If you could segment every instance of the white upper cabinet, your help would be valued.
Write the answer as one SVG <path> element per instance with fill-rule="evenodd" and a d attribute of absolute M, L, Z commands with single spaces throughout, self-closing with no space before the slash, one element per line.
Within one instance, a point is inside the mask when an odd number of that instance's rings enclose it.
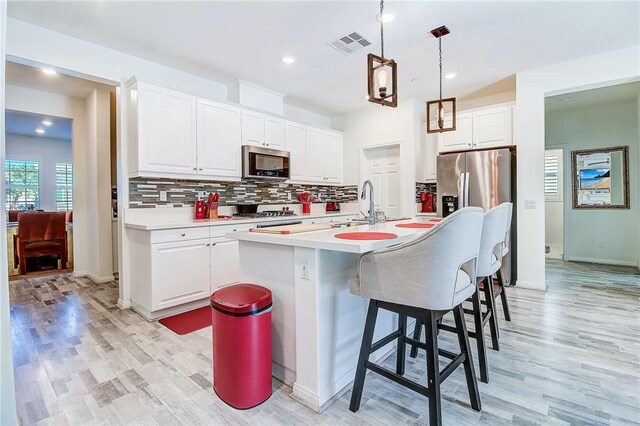
<path fill-rule="evenodd" d="M 473 141 L 475 148 L 485 148 L 501 146 L 512 145 L 512 107 L 500 107 L 475 112 L 473 118 Z"/>
<path fill-rule="evenodd" d="M 454 131 L 444 132 L 440 133 L 441 146 L 440 151 L 459 151 L 472 149 L 472 114 L 469 113 L 465 114 L 458 114 L 456 118 L 456 130 Z M 446 124 L 450 125 L 450 121 Z"/>
<path fill-rule="evenodd" d="M 265 119 L 264 114 L 246 110 L 242 110 L 242 145 L 251 145 L 263 147 L 265 146 Z"/>
<path fill-rule="evenodd" d="M 326 182 L 331 183 L 341 183 L 343 176 L 343 141 L 342 134 L 325 131 L 324 146 L 324 177 Z"/>
<path fill-rule="evenodd" d="M 235 106 L 200 99 L 197 104 L 198 130 L 197 159 L 198 173 L 205 176 L 241 177 L 241 110 Z"/>
<path fill-rule="evenodd" d="M 286 148 L 290 153 L 290 180 L 302 181 L 307 179 L 307 153 L 306 130 L 304 125 L 295 122 L 285 121 L 285 136 Z"/>
<path fill-rule="evenodd" d="M 265 146 L 272 149 L 276 149 L 285 150 L 285 121 L 280 118 L 269 116 L 265 116 L 264 124 L 265 130 L 264 129 L 265 137 Z"/>
<path fill-rule="evenodd" d="M 343 138 L 341 133 L 315 128 L 307 126 L 307 181 L 322 183 L 341 183 L 343 176 Z"/>
<path fill-rule="evenodd" d="M 132 157 L 137 160 L 137 164 L 133 163 L 131 169 L 141 174 L 145 173 L 190 174 L 195 173 L 196 163 L 196 97 L 174 90 L 146 83 L 138 82 L 137 87 L 133 89 L 132 98 L 137 104 L 137 133 L 132 136 L 137 137 L 137 150 Z"/>
<path fill-rule="evenodd" d="M 487 108 L 465 113 L 461 113 L 457 115 L 456 131 L 441 133 L 439 137 L 439 152 L 444 152 L 470 150 L 508 146 L 513 144 L 512 117 L 513 106 L 501 106 L 499 107 Z"/>
<path fill-rule="evenodd" d="M 252 111 L 246 110 L 242 110 L 242 144 L 283 150 L 285 149 L 285 132 L 284 119 L 266 115 Z"/>

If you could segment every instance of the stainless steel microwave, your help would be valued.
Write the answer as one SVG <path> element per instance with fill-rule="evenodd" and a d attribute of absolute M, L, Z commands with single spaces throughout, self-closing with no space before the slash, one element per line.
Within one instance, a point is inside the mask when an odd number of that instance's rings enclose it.
<path fill-rule="evenodd" d="M 264 179 L 285 180 L 290 178 L 290 153 L 286 151 L 264 148 L 248 145 L 242 146 L 242 156 L 243 178 Z"/>

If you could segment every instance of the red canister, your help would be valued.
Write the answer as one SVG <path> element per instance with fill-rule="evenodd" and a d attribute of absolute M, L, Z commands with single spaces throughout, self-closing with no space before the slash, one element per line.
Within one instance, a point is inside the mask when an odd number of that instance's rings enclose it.
<path fill-rule="evenodd" d="M 205 202 L 202 200 L 197 200 L 195 203 L 195 219 L 204 219 L 206 218 L 205 211 Z"/>

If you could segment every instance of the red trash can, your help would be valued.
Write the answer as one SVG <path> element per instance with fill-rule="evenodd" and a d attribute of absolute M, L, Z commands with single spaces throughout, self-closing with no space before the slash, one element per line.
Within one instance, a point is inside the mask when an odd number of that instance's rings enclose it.
<path fill-rule="evenodd" d="M 217 395 L 227 404 L 237 409 L 245 409 L 254 407 L 267 400 L 272 394 L 271 315 L 272 295 L 269 289 L 253 284 L 242 283 L 221 288 L 213 293 L 210 298 L 210 304 L 212 308 L 213 344 L 213 388 Z"/>

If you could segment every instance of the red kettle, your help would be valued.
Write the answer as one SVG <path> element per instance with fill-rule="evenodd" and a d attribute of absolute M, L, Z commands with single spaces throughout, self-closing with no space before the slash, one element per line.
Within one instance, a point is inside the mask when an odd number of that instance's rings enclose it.
<path fill-rule="evenodd" d="M 430 213 L 435 211 L 434 206 L 434 200 L 435 198 L 433 193 L 431 192 L 423 192 L 420 194 L 420 198 L 422 205 L 421 212 L 426 213 Z"/>

